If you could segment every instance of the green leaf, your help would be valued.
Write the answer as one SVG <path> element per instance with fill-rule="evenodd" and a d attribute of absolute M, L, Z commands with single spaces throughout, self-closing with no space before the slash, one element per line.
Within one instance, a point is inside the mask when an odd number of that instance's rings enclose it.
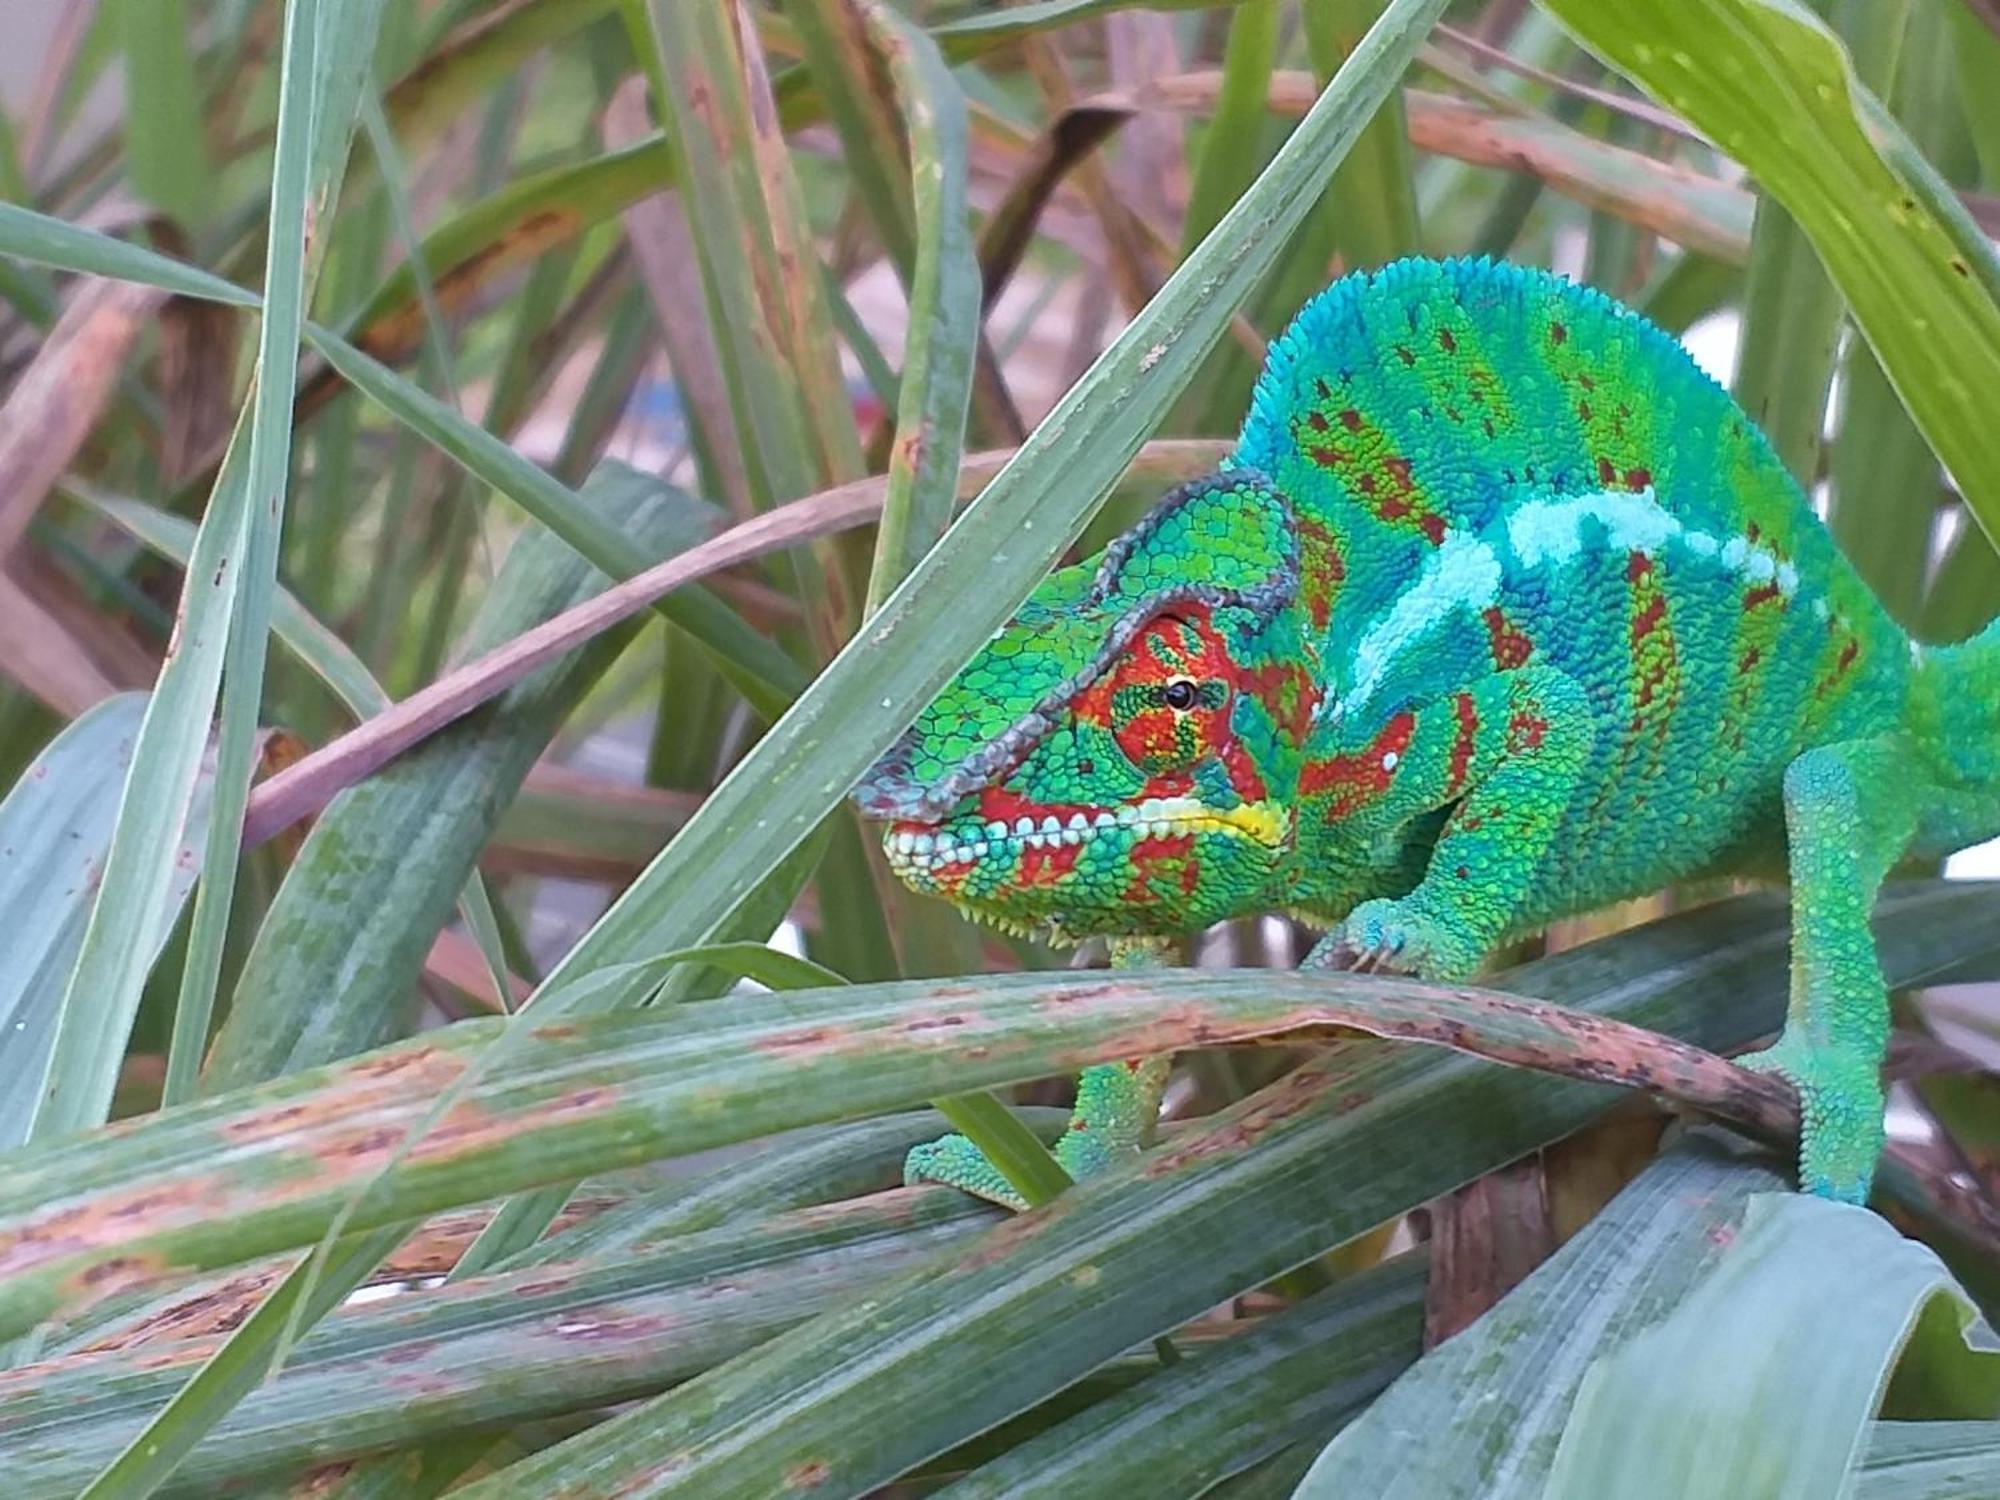
<path fill-rule="evenodd" d="M 625 580 L 657 562 L 582 501 L 577 493 L 495 435 L 476 425 L 352 346 L 308 324 L 305 336 L 337 370 L 402 422 L 507 497 L 614 579 Z M 661 598 L 654 607 L 709 646 L 746 696 L 763 711 L 777 712 L 804 680 L 791 658 L 708 591 L 693 587 Z"/>
<path fill-rule="evenodd" d="M 633 621 L 516 684 L 487 708 L 448 727 L 334 801 L 309 833 L 266 915 L 242 970 L 230 1015 L 217 1034 L 203 1071 L 202 1093 L 209 1094 L 343 1057 L 408 1033 L 421 965 L 504 807 L 576 702 L 631 640 L 639 625 Z M 496 648 L 539 622 L 600 592 L 609 582 L 558 538 L 537 527 L 517 539 L 462 647 L 468 659 Z M 667 554 L 703 539 L 713 522 L 714 509 L 615 462 L 602 467 L 583 491 L 584 501 L 630 545 Z"/>
<path fill-rule="evenodd" d="M 236 865 L 241 815 L 245 803 L 289 458 L 293 368 L 307 282 L 307 199 L 330 188 L 346 152 L 317 151 L 337 120 L 352 128 L 353 94 L 336 101 L 324 86 L 343 75 L 336 66 L 316 75 L 319 26 L 316 0 L 295 0 L 287 14 L 277 156 L 271 191 L 271 243 L 259 344 L 260 377 L 240 420 L 200 530 L 182 599 L 178 650 L 169 656 L 144 717 L 98 895 L 65 999 L 31 1132 L 37 1139 L 98 1123 L 107 1112 L 147 970 L 166 929 L 174 862 L 192 800 L 204 743 L 221 695 L 223 724 L 214 783 L 215 797 L 182 1002 L 192 1024 L 175 1023 L 183 1035 L 205 1028 Z M 372 33 L 374 6 L 352 8 L 327 49 L 329 66 Z M 234 694 L 221 689 L 226 659 Z"/>
<path fill-rule="evenodd" d="M 1975 1311 L 1934 1254 L 1867 1210 L 1792 1193 L 1760 1193 L 1747 1201 L 1737 1233 L 1716 1253 L 1704 1246 L 1686 1257 L 1703 1263 L 1702 1273 L 1666 1319 L 1598 1358 L 1584 1377 L 1554 1462 L 1547 1500 L 1582 1500 L 1611 1494 L 1643 1500 L 1699 1494 L 1760 1495 L 1805 1500 L 1841 1493 L 1866 1446 L 1869 1421 L 1896 1373 L 1897 1385 L 1920 1385 L 1927 1416 L 1991 1416 L 2000 1409 L 2000 1356 L 1982 1326 L 1986 1349 L 1977 1352 L 1963 1337 Z"/>
<path fill-rule="evenodd" d="M 288 0 L 281 61 L 276 154 L 268 221 L 270 234 L 255 374 L 244 416 L 248 433 L 239 514 L 227 519 L 233 530 L 216 576 L 230 585 L 217 625 L 226 635 L 221 662 L 214 803 L 175 1010 L 163 1098 L 170 1104 L 190 1095 L 210 1030 L 242 846 L 242 827 L 252 779 L 283 523 L 290 484 L 296 365 L 304 314 L 325 253 L 325 234 L 316 230 L 320 207 L 337 197 L 383 0 L 372 0 L 322 13 L 319 0 Z M 222 520 L 211 506 L 204 530 Z M 72 1125 L 89 1119 L 72 1113 Z"/>
<path fill-rule="evenodd" d="M 418 1293 L 334 1314 L 298 1345 L 284 1372 L 251 1390 L 186 1460 L 165 1492 L 189 1500 L 446 1432 L 492 1427 L 629 1400 L 690 1377 L 967 1240 L 998 1217 L 998 1210 L 942 1190 L 900 1191 L 826 1209 L 752 1219 L 639 1251 L 533 1267 L 456 1284 L 449 1296 Z M 12 1377 L 0 1454 L 11 1500 L 71 1500 L 94 1471 L 163 1411 L 191 1360 L 212 1354 L 223 1341 L 210 1337 L 172 1345 L 168 1360 L 124 1348 L 48 1361 Z"/>
<path fill-rule="evenodd" d="M 941 1492 L 947 1500 L 1065 1500 L 1082 1495 L 1197 1495 L 1306 1435 L 1322 1437 L 1365 1407 L 1421 1350 L 1426 1261 L 1413 1253 L 1351 1278 L 1255 1325 L 1038 1435 Z"/>
<path fill-rule="evenodd" d="M 278 1357 L 278 1331 L 296 1314 L 313 1321 L 344 1299 L 406 1234 L 405 1226 L 390 1226 L 338 1241 L 333 1254 L 320 1262 L 309 1256 L 237 1326 L 83 1490 L 79 1500 L 140 1500 L 165 1484 L 196 1445 L 274 1370 Z M 180 1371 L 169 1367 L 169 1379 L 178 1384 Z"/>
<path fill-rule="evenodd" d="M 2000 1491 L 2000 1422 L 1877 1422 L 1871 1427 L 1868 1453 L 1856 1477 L 1853 1500 L 1984 1500 Z"/>
<path fill-rule="evenodd" d="M 871 613 L 943 534 L 952 517 L 980 330 L 982 281 L 972 245 L 967 189 L 969 138 L 964 97 L 929 36 L 883 10 L 870 22 L 897 88 L 910 148 L 916 247 L 911 277 L 907 343 L 900 378 L 897 425 L 865 609 Z"/>
<path fill-rule="evenodd" d="M 1430 1353 L 1324 1451 L 1298 1493 L 1302 1500 L 1361 1493 L 1389 1500 L 1574 1500 L 1578 1497 L 1791 1496 L 1806 1500 L 1839 1494 L 1890 1370 L 1924 1303 L 1952 1284 L 1936 1257 L 1869 1212 L 1794 1194 L 1767 1163 L 1718 1133 L 1700 1132 L 1648 1169 L 1579 1234 L 1479 1321 Z M 1919 1351 L 1934 1414 L 1951 1415 L 2000 1402 L 2000 1361 L 1969 1354 L 1948 1317 Z M 1482 1400 L 1468 1409 L 1463 1393 L 1476 1383 Z"/>
<path fill-rule="evenodd" d="M 63 270 L 108 276 L 160 287 L 185 295 L 248 309 L 261 308 L 259 295 L 206 271 L 170 257 L 11 203 L 0 203 L 0 253 Z"/>
<path fill-rule="evenodd" d="M 1183 259 L 1202 241 L 1256 175 L 1264 161 L 1263 141 L 1267 87 L 1277 60 L 1281 16 L 1278 0 L 1244 0 L 1231 15 L 1224 56 L 1221 86 L 1196 156 L 1182 232 L 1181 253 Z"/>
<path fill-rule="evenodd" d="M 126 133 L 129 180 L 143 198 L 191 229 L 204 222 L 214 173 L 206 152 L 201 104 L 190 47 L 193 36 L 185 0 L 114 0 L 123 48 L 126 117 L 133 125 Z"/>
<path fill-rule="evenodd" d="M 899 1185 L 907 1150 L 940 1134 L 948 1123 L 932 1110 L 901 1113 L 805 1133 L 745 1159 L 734 1160 L 695 1180 L 635 1196 L 542 1239 L 505 1262 L 508 1270 L 563 1261 L 594 1260 L 731 1223 L 800 1207 L 857 1197 Z M 1053 1141 L 1067 1123 L 1067 1110 L 1043 1108 L 1020 1110 L 1021 1121 L 1043 1141 Z"/>
<path fill-rule="evenodd" d="M 118 791 L 126 776 L 146 698 L 140 693 L 106 699 L 73 722 L 46 747 L 0 803 L 0 912 L 5 912 L 6 940 L 0 947 L 0 1148 L 16 1147 L 27 1138 L 36 1087 L 49 1056 L 65 982 L 73 967 L 113 827 Z M 207 800 L 205 782 L 198 783 L 188 834 L 178 850 L 177 876 L 167 895 L 169 913 L 178 911 L 195 878 Z"/>
<path fill-rule="evenodd" d="M 360 720 L 385 710 L 390 700 L 362 662 L 338 635 L 313 615 L 289 590 L 280 587 L 275 596 L 272 628 L 279 641 Z M 64 485 L 67 493 L 156 552 L 186 569 L 196 540 L 196 526 L 185 519 L 137 500 L 111 495 L 72 481 Z"/>
<path fill-rule="evenodd" d="M 482 1074 L 445 1119 L 445 1138 L 420 1142 L 354 1214 L 355 1230 L 784 1129 L 901 1108 L 954 1089 L 986 1088 L 1075 1069 L 1091 1061 L 1263 1033 L 1286 1018 L 1339 1016 L 1411 1035 L 1446 1035 L 1445 1017 L 1466 1030 L 1466 1006 L 1433 990 L 1350 976 L 1168 971 L 1142 975 L 1018 974 L 944 983 L 918 981 L 761 996 L 635 1015 L 522 1013 L 528 1046 Z M 404 1136 L 510 1023 L 471 1020 L 353 1060 L 136 1122 L 116 1133 L 33 1147 L 0 1160 L 0 1240 L 12 1257 L 0 1284 L 0 1337 L 34 1326 L 64 1306 L 311 1242 L 396 1153 Z M 1744 898 L 1519 970 L 1509 986 L 1569 1004 L 1601 1000 L 1619 1016 L 1713 1048 L 1733 1048 L 1775 1028 L 1784 1001 L 1785 910 L 1778 901 Z M 1993 890 L 1975 883 L 1946 881 L 1894 889 L 1877 907 L 1877 932 L 1884 973 L 1898 985 L 1993 951 Z M 1524 1101 L 1560 1109 L 1572 1129 L 1609 1100 L 1602 1085 L 1562 1087 L 1500 1068 L 1521 1081 Z M 1468 1178 L 1545 1139 L 1525 1114 L 1526 1145 L 1484 1127 Z M 1486 1045 L 1574 1047 L 1529 1021 Z M 1310 997 L 1342 997 L 1338 1010 L 1297 1008 Z M 626 976 L 607 969 L 604 982 L 614 996 Z M 55 1240 L 39 1228 L 53 1218 L 66 1227 Z M 144 1212 L 115 1212 L 138 1197 Z M 658 969 L 636 980 L 650 992 Z"/>
<path fill-rule="evenodd" d="M 1988 536 L 2000 536 L 2000 450 L 1991 441 L 1989 393 L 2000 388 L 2000 312 L 1993 295 L 2000 268 L 1989 243 L 1964 231 L 1964 211 L 1856 77 L 1839 40 L 1811 14 L 1789 0 L 1688 0 L 1668 7 L 1641 0 L 1542 0 L 1581 42 L 1687 118 L 1743 163 L 1802 228 L 1919 429 L 1959 484 Z"/>

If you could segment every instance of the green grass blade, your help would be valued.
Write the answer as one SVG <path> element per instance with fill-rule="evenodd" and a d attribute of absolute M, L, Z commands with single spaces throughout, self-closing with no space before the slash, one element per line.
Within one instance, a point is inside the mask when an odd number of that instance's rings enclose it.
<path fill-rule="evenodd" d="M 1650 1167 L 1583 1231 L 1484 1317 L 1424 1357 L 1368 1413 L 1333 1439 L 1300 1489 L 1301 1500 L 1364 1492 L 1391 1500 L 1525 1500 L 1542 1495 L 1578 1385 L 1599 1349 L 1615 1346 L 1674 1306 L 1701 1266 L 1738 1228 L 1751 1195 L 1778 1189 L 1783 1180 L 1771 1166 L 1719 1137 L 1695 1141 Z M 1474 1379 L 1488 1398 L 1468 1411 L 1462 1393 Z M 1704 1358 L 1696 1367 L 1703 1378 L 1719 1379 L 1721 1369 Z"/>
<path fill-rule="evenodd" d="M 274 1333 L 303 1307 L 309 1319 L 329 1310 L 354 1289 L 407 1232 L 406 1226 L 389 1226 L 343 1240 L 323 1263 L 309 1256 L 231 1334 L 101 1473 L 81 1493 L 80 1500 L 142 1500 L 169 1480 L 186 1457 L 231 1410 L 266 1378 L 273 1366 Z"/>
<path fill-rule="evenodd" d="M 142 694 L 109 698 L 75 720 L 43 750 L 0 803 L 0 912 L 5 912 L 7 939 L 0 947 L 0 1137 L 0 1150 L 26 1141 L 38 1084 L 52 1047 L 66 978 L 71 973 L 89 914 L 95 876 L 112 837 L 118 792 L 128 772 L 133 744 L 146 704 Z M 206 795 L 198 791 L 188 841 L 180 846 L 179 874 L 168 894 L 169 913 L 177 912 L 194 882 Z"/>
<path fill-rule="evenodd" d="M 1868 1454 L 1856 1476 L 1853 1500 L 1981 1500 L 1982 1496 L 2000 1493 L 2000 1423 L 1987 1421 L 1878 1422 L 1872 1425 Z"/>
<path fill-rule="evenodd" d="M 1920 639 L 1949 642 L 1967 639 L 2000 611 L 2000 552 L 1977 527 L 1966 521 L 1940 561 L 1926 597 L 1920 621 Z"/>
<path fill-rule="evenodd" d="M 1336 219 L 1334 238 L 1346 268 L 1372 268 L 1421 249 L 1408 131 L 1399 95 L 1393 91 L 1361 134 L 1334 177 L 1321 211 Z M 1305 0 L 1302 16 L 1315 74 L 1329 78 L 1349 55 L 1383 9 L 1382 0 Z M 1308 296 L 1325 276 L 1325 265 L 1299 267 L 1300 283 Z"/>
<path fill-rule="evenodd" d="M 1962 230 L 1963 212 L 1935 177 L 1918 171 L 1900 131 L 1858 83 L 1838 39 L 1806 11 L 1779 0 L 1690 0 L 1667 8 L 1636 0 L 1545 0 L 1546 7 L 1581 41 L 1734 153 L 1799 223 L 1920 430 L 1963 487 L 1968 503 L 1989 536 L 2000 535 L 2000 450 L 1991 442 L 1990 393 L 2000 387 L 2000 308 L 1989 290 L 1996 262 L 1990 245 L 1972 243 Z"/>
<path fill-rule="evenodd" d="M 382 711 L 391 701 L 361 661 L 338 635 L 315 616 L 288 590 L 279 587 L 274 602 L 273 630 L 278 640 L 360 720 Z M 192 557 L 197 529 L 192 522 L 139 501 L 103 493 L 72 482 L 66 491 L 90 509 L 132 535 L 151 550 L 186 569 Z"/>
<path fill-rule="evenodd" d="M 630 1400 L 698 1374 L 849 1298 L 970 1241 L 999 1211 L 944 1191 L 895 1192 L 829 1209 L 751 1218 L 632 1252 L 532 1268 L 458 1284 L 447 1297 L 418 1293 L 334 1314 L 299 1344 L 285 1370 L 245 1397 L 182 1465 L 172 1488 L 177 1495 L 235 1493 L 252 1481 L 282 1482 L 321 1465 L 377 1450 Z M 179 1360 L 144 1371 L 133 1368 L 155 1345 L 48 1362 L 15 1379 L 0 1458 L 9 1476 L 9 1500 L 71 1500 L 93 1470 L 158 1412 L 180 1378 Z M 193 1346 L 198 1353 L 217 1347 L 206 1337 Z"/>
<path fill-rule="evenodd" d="M 907 1150 L 942 1133 L 947 1121 L 933 1111 L 913 1111 L 816 1131 L 790 1145 L 728 1164 L 690 1183 L 636 1196 L 545 1238 L 505 1263 L 508 1270 L 572 1260 L 597 1259 L 755 1217 L 874 1193 L 899 1185 Z M 1022 1120 L 1041 1140 L 1053 1140 L 1066 1124 L 1067 1111 L 1047 1108 L 1022 1110 Z"/>
<path fill-rule="evenodd" d="M 254 623 L 259 670 L 238 681 L 249 694 L 250 714 L 234 714 L 223 743 L 201 905 L 211 885 L 222 888 L 221 917 L 233 879 L 261 664 L 289 451 L 293 367 L 304 291 L 306 210 L 313 139 L 312 68 L 319 38 L 316 0 L 300 0 L 286 15 L 287 87 L 280 91 L 284 120 L 271 198 L 273 227 L 259 355 L 263 372 L 239 425 L 203 523 L 183 599 L 178 651 L 169 656 L 143 722 L 99 892 L 70 983 L 31 1133 L 36 1139 L 87 1127 L 105 1118 L 151 957 L 165 932 L 172 863 L 187 816 L 227 654 L 233 642 L 251 634 L 231 627 Z M 218 964 L 221 924 L 212 897 L 201 930 Z"/>
<path fill-rule="evenodd" d="M 423 961 L 500 813 L 571 709 L 636 634 L 637 621 L 517 684 L 480 715 L 461 721 L 343 795 L 316 823 L 291 865 L 244 964 L 229 1017 L 217 1033 L 202 1076 L 201 1092 L 211 1094 L 344 1057 L 407 1033 L 414 1019 L 409 1005 Z M 607 580 L 554 535 L 536 528 L 518 539 L 462 646 L 474 657 L 607 587 Z M 595 511 L 633 543 L 670 553 L 703 538 L 713 521 L 713 509 L 622 466 L 607 465 L 583 493 Z"/>
<path fill-rule="evenodd" d="M 1872 353 L 1860 340 L 1851 340 L 1845 357 L 1843 386 L 1829 468 L 1831 484 L 1826 517 L 1835 539 L 1891 613 L 1908 628 L 1918 623 L 1930 561 L 1934 513 L 1943 497 L 1943 478 L 1937 462 Z M 1942 159 L 1960 130 L 1954 52 L 1958 40 L 1942 7 L 1926 6 L 1911 16 L 1907 6 L 1883 5 L 1871 10 L 1872 36 L 1853 40 L 1856 57 L 1867 58 L 1869 42 L 1900 57 L 1893 103 L 1915 146 Z M 1889 72 L 1877 64 L 1868 81 L 1886 96 Z M 1892 37 L 1881 36 L 1891 24 L 1898 29 Z"/>
<path fill-rule="evenodd" d="M 165 255 L 12 203 L 0 203 L 0 253 L 61 270 L 114 277 L 161 287 L 185 295 L 252 310 L 263 306 L 258 294 L 214 274 Z"/>
<path fill-rule="evenodd" d="M 1759 198 L 1745 285 L 1742 331 L 1733 394 L 1765 433 L 1793 475 L 1810 491 L 1818 479 L 1827 405 L 1844 311 L 1841 298 L 1801 227 L 1774 197 Z M 1862 86 L 1885 94 L 1892 80 L 1910 0 L 1842 0 L 1833 23 L 1853 47 L 1855 74 Z"/>
<path fill-rule="evenodd" d="M 296 363 L 305 309 L 326 245 L 316 220 L 321 207 L 337 197 L 361 92 L 359 76 L 372 53 L 382 0 L 322 10 L 320 0 L 292 0 L 286 15 L 263 307 L 248 419 L 244 512 L 238 522 L 233 590 L 226 616 L 213 810 L 176 1008 L 163 1099 L 170 1104 L 191 1096 L 213 1015 L 241 849 L 241 828 L 249 794 L 290 472 Z"/>
<path fill-rule="evenodd" d="M 1244 0 L 1231 15 L 1224 55 L 1222 85 L 1196 157 L 1182 232 L 1181 253 L 1183 260 L 1201 242 L 1256 176 L 1264 161 L 1265 95 L 1278 54 L 1281 14 L 1278 0 Z"/>
<path fill-rule="evenodd" d="M 561 537 L 590 562 L 616 579 L 628 578 L 656 563 L 583 503 L 574 491 L 491 433 L 464 418 L 372 358 L 309 324 L 305 336 L 345 378 L 400 420 Z M 731 677 L 760 710 L 776 713 L 802 683 L 802 674 L 789 657 L 706 590 L 681 591 L 658 602 L 659 611 L 708 645 L 731 670 Z"/>
<path fill-rule="evenodd" d="M 894 80 L 909 140 L 916 244 L 911 282 L 906 352 L 900 379 L 896 434 L 864 612 L 872 613 L 946 529 L 952 517 L 980 330 L 982 284 L 973 249 L 966 193 L 970 136 L 962 92 L 928 36 L 884 10 L 871 11 L 870 28 Z"/>
<path fill-rule="evenodd" d="M 718 1499 L 782 1493 L 785 1475 L 811 1465 L 832 1493 L 863 1493 L 1049 1395 L 1117 1354 L 1451 1186 L 1574 1128 L 1604 1105 L 1594 1086 L 1546 1085 L 1466 1059 L 1425 1058 L 1401 1049 L 1357 1048 L 1313 1062 L 1266 1091 L 1169 1139 L 1159 1150 L 1080 1187 L 1055 1211 L 1018 1218 L 971 1254 L 912 1277 L 890 1292 L 814 1321 L 725 1368 L 530 1459 L 466 1492 L 469 1500 L 579 1486 L 657 1493 L 657 1465 L 673 1453 L 675 1483 Z M 1738 1007 L 1705 1007 L 1698 1022 L 1686 1007 L 1704 989 L 1751 1002 L 1740 983 L 1761 970 L 1743 961 L 1755 939 L 1664 924 L 1519 970 L 1513 982 L 1577 1008 L 1721 1039 L 1720 1030 L 1770 1025 Z M 1629 985 L 1593 961 L 1617 954 L 1632 962 L 1648 943 L 1657 943 Z M 1784 975 L 1763 958 L 1758 1009 L 1776 1003 Z M 1280 987 L 1293 977 L 1262 972 L 1258 984 Z M 1151 982 L 1188 985 L 1179 972 Z"/>
<path fill-rule="evenodd" d="M 1302 1436 L 1322 1437 L 1358 1412 L 1421 1352 L 1426 1262 L 1414 1253 L 1351 1278 L 1051 1428 L 940 1492 L 942 1500 L 1063 1500 L 1089 1494 L 1201 1494 Z"/>
<path fill-rule="evenodd" d="M 817 273 L 818 253 L 807 232 L 800 188 L 768 98 L 761 53 L 739 0 L 692 7 L 662 0 L 652 10 L 675 133 L 674 150 L 685 176 L 684 203 L 699 251 L 741 432 L 749 444 L 753 490 L 761 509 L 854 478 L 863 472 L 857 434 Z"/>
<path fill-rule="evenodd" d="M 150 203 L 192 229 L 204 223 L 215 173 L 207 155 L 201 101 L 190 48 L 195 34 L 189 24 L 187 0 L 107 0 L 115 8 L 123 50 L 126 118 L 134 126 L 126 131 L 127 172 L 133 188 Z"/>

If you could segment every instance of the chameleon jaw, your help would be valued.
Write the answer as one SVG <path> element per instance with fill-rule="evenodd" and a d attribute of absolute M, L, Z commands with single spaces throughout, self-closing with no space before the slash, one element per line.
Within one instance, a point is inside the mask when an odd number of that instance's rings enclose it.
<path fill-rule="evenodd" d="M 1246 803 L 1231 809 L 1215 809 L 1193 797 L 1152 798 L 1093 814 L 1074 812 L 1066 819 L 1051 815 L 948 825 L 894 824 L 884 836 L 884 846 L 891 868 L 900 878 L 924 880 L 951 868 L 994 857 L 1012 858 L 1027 850 L 1077 846 L 1108 832 L 1122 832 L 1131 839 L 1170 838 L 1205 832 L 1232 832 L 1273 851 L 1282 844 L 1290 826 L 1287 810 L 1273 801 Z"/>

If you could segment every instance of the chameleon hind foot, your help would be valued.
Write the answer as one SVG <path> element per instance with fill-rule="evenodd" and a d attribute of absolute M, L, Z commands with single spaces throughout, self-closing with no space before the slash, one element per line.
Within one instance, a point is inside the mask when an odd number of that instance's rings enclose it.
<path fill-rule="evenodd" d="M 904 1183 L 910 1186 L 930 1182 L 946 1185 L 1017 1211 L 1027 1209 L 1027 1203 L 970 1139 L 960 1134 L 950 1134 L 912 1148 L 905 1158 Z"/>
<path fill-rule="evenodd" d="M 1775 1074 L 1791 1081 L 1799 1096 L 1802 1120 L 1799 1169 L 1800 1189 L 1816 1195 L 1858 1205 L 1867 1201 L 1876 1164 L 1885 1144 L 1884 1106 L 1879 1059 L 1854 1049 L 1828 1045 L 1813 1047 L 1788 1033 L 1769 1048 L 1736 1058 L 1738 1064 L 1750 1070 Z"/>
<path fill-rule="evenodd" d="M 1162 1056 L 1135 1062 L 1104 1064 L 1085 1069 L 1079 1079 L 1076 1108 L 1066 1130 L 1053 1149 L 1056 1159 L 1073 1180 L 1083 1181 L 1135 1156 L 1150 1139 L 1171 1060 Z M 913 1148 L 905 1159 L 905 1184 L 940 1183 L 1019 1211 L 1029 1206 L 970 1139 L 956 1133 Z"/>

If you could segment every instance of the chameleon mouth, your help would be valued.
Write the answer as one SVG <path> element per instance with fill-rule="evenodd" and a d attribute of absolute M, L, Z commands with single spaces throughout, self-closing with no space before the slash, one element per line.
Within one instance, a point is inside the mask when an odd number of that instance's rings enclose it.
<path fill-rule="evenodd" d="M 1282 843 L 1288 827 L 1288 814 L 1275 802 L 1247 803 L 1228 810 L 1215 809 L 1192 797 L 1155 798 L 1093 813 L 1073 812 L 1066 819 L 1053 815 L 939 825 L 906 822 L 893 825 L 883 841 L 891 868 L 898 874 L 932 875 L 993 857 L 1013 857 L 1027 850 L 1080 846 L 1108 833 L 1121 833 L 1133 840 L 1180 837 L 1199 833 L 1230 832 L 1273 850 Z"/>

